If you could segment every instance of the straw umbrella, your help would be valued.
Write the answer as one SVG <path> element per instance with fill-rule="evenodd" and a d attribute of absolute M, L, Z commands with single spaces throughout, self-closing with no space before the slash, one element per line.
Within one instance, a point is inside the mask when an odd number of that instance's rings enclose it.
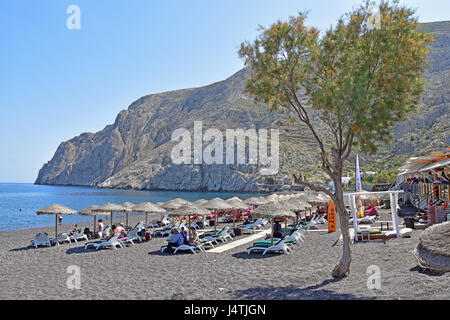
<path fill-rule="evenodd" d="M 243 200 L 246 203 L 253 206 L 258 206 L 266 204 L 270 202 L 271 201 L 264 197 L 253 197 Z"/>
<path fill-rule="evenodd" d="M 291 211 L 298 212 L 305 211 L 305 219 L 306 217 L 306 210 L 311 210 L 312 208 L 312 206 L 311 205 L 300 198 L 296 197 L 291 198 L 286 200 L 283 200 L 282 203 L 293 206 L 293 210 Z"/>
<path fill-rule="evenodd" d="M 132 208 L 136 205 L 135 204 L 130 202 L 125 202 L 121 205 L 126 209 L 128 210 L 126 212 L 125 210 L 126 216 L 126 227 L 128 227 L 128 216 L 129 212 L 133 212 Z"/>
<path fill-rule="evenodd" d="M 111 227 L 113 224 L 113 212 L 127 212 L 129 209 L 126 208 L 121 205 L 112 203 L 108 203 L 104 205 L 94 209 L 91 211 L 98 212 L 109 212 L 110 214 L 110 219 Z"/>
<path fill-rule="evenodd" d="M 146 216 L 145 221 L 145 233 L 147 233 L 148 217 L 148 213 L 162 213 L 166 212 L 166 210 L 152 203 L 148 202 L 144 202 L 144 203 L 139 204 L 132 207 L 131 210 L 134 212 L 144 212 Z"/>
<path fill-rule="evenodd" d="M 189 235 L 191 238 L 191 216 L 196 215 L 202 216 L 207 215 L 211 212 L 210 211 L 202 207 L 197 206 L 191 203 L 190 203 L 183 205 L 174 210 L 169 213 L 169 216 L 173 216 L 178 217 L 188 216 L 189 218 Z"/>
<path fill-rule="evenodd" d="M 231 205 L 224 200 L 220 198 L 215 198 L 210 200 L 202 205 L 200 206 L 202 207 L 213 211 L 215 215 L 215 222 L 214 227 L 215 233 L 217 230 L 217 211 L 224 210 L 228 210 L 232 208 Z"/>
<path fill-rule="evenodd" d="M 94 218 L 94 227 L 93 232 L 95 232 L 96 228 L 96 216 L 99 215 L 106 215 L 104 216 L 111 214 L 108 212 L 100 212 L 94 211 L 92 210 L 96 209 L 100 207 L 97 205 L 92 205 L 80 211 L 79 212 L 80 215 L 87 216 L 93 216 Z"/>
<path fill-rule="evenodd" d="M 77 211 L 60 204 L 53 204 L 51 205 L 46 207 L 38 210 L 36 212 L 37 215 L 48 214 L 54 214 L 55 216 L 55 240 L 57 245 L 59 244 L 57 240 L 58 230 L 57 232 L 58 219 L 58 215 L 60 214 L 64 214 L 68 215 L 76 213 Z"/>
<path fill-rule="evenodd" d="M 233 228 L 235 228 L 236 210 L 245 210 L 249 208 L 249 205 L 237 197 L 234 197 L 225 201 L 230 205 L 232 210 L 233 210 Z"/>
<path fill-rule="evenodd" d="M 197 206 L 200 206 L 206 203 L 207 202 L 209 201 L 205 199 L 201 199 L 197 200 L 191 203 Z"/>
<path fill-rule="evenodd" d="M 174 210 L 182 206 L 183 205 L 190 203 L 189 201 L 179 198 L 177 198 L 172 200 L 164 202 L 159 206 L 167 210 Z"/>
<path fill-rule="evenodd" d="M 280 217 L 291 218 L 296 218 L 295 213 L 287 208 L 286 206 L 281 203 L 277 203 L 273 202 L 274 203 L 270 203 L 260 206 L 251 213 L 256 217 L 261 218 L 267 218 L 271 219 L 271 244 L 273 244 L 273 220 Z"/>

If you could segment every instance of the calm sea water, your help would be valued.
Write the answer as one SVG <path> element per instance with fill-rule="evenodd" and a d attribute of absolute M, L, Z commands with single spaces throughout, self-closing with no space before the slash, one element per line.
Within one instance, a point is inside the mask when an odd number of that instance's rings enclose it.
<path fill-rule="evenodd" d="M 220 197 L 226 199 L 237 196 L 243 199 L 262 194 L 246 193 L 191 192 L 146 191 L 98 189 L 90 187 L 52 186 L 43 186 L 30 184 L 14 183 L 0 183 L 0 231 L 22 230 L 27 228 L 53 226 L 56 218 L 52 215 L 36 215 L 36 211 L 54 203 L 62 204 L 78 211 L 92 205 L 102 205 L 108 202 L 115 203 L 122 203 L 127 201 L 135 203 L 139 203 L 148 201 L 152 203 L 166 201 L 179 197 L 190 201 L 194 201 L 200 199 L 211 199 L 216 197 Z M 70 224 L 80 222 L 91 222 L 94 218 L 75 215 L 63 215 L 63 224 Z M 120 217 L 125 214 L 115 213 L 114 216 Z"/>

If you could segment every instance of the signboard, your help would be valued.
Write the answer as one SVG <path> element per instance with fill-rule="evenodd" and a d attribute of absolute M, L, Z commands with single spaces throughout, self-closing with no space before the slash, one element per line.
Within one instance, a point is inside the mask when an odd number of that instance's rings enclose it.
<path fill-rule="evenodd" d="M 329 202 L 328 209 L 328 215 L 327 213 L 328 221 L 328 232 L 336 232 L 336 209 L 333 201 L 332 200 Z"/>

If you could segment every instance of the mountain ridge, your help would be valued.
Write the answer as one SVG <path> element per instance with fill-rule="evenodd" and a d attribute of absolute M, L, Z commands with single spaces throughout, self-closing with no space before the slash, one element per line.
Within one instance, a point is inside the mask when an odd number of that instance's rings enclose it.
<path fill-rule="evenodd" d="M 42 184 L 95 186 L 106 188 L 125 188 L 159 190 L 206 191 L 241 191 L 264 192 L 298 189 L 292 178 L 292 173 L 298 171 L 307 172 L 310 178 L 323 181 L 324 176 L 314 159 L 316 146 L 306 129 L 297 125 L 293 127 L 289 124 L 288 115 L 269 111 L 266 105 L 257 102 L 245 92 L 245 82 L 250 73 L 248 69 L 244 68 L 224 80 L 201 87 L 168 91 L 146 95 L 133 102 L 127 109 L 120 111 L 114 122 L 96 133 L 86 132 L 61 143 L 52 159 L 41 168 L 35 183 Z M 450 89 L 448 85 L 450 81 L 450 21 L 423 24 L 436 36 L 429 59 L 431 65 L 424 76 L 429 84 L 423 99 L 423 105 L 418 113 L 410 116 L 407 122 L 399 124 L 394 130 L 394 145 L 381 147 L 377 156 L 361 155 L 362 164 L 377 169 L 386 167 L 385 158 L 395 157 L 396 161 L 389 165 L 393 167 L 418 151 L 425 152 L 436 150 L 450 144 L 449 113 Z M 179 128 L 192 129 L 195 120 L 202 120 L 204 128 L 216 128 L 220 130 L 243 128 L 280 128 L 280 173 L 270 177 L 259 174 L 260 166 L 242 165 L 176 165 L 171 163 L 170 152 L 175 143 L 170 141 L 172 132 Z"/>

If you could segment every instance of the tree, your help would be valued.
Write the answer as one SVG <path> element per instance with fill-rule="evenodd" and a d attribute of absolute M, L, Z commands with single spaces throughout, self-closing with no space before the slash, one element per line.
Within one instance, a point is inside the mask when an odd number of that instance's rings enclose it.
<path fill-rule="evenodd" d="M 305 26 L 306 14 L 301 13 L 285 22 L 279 21 L 268 28 L 260 27 L 260 34 L 253 43 L 247 41 L 241 44 L 239 55 L 251 69 L 251 76 L 247 83 L 247 91 L 274 110 L 294 113 L 293 117 L 308 128 L 317 145 L 318 156 L 322 169 L 333 180 L 335 188 L 334 193 L 312 182 L 299 179 L 298 182 L 313 190 L 324 192 L 330 196 L 336 205 L 343 237 L 343 253 L 332 273 L 333 277 L 344 277 L 350 272 L 351 256 L 348 215 L 345 209 L 342 182 L 344 162 L 355 148 L 370 154 L 376 152 L 378 142 L 389 143 L 392 127 L 399 121 L 404 120 L 408 113 L 417 109 L 425 86 L 422 76 L 426 66 L 432 36 L 422 31 L 412 9 L 399 5 L 398 1 L 382 1 L 379 5 L 380 25 L 372 29 L 369 20 L 371 16 L 370 7 L 374 4 L 366 0 L 358 7 L 341 17 L 335 26 L 330 27 L 322 36 L 317 28 Z"/>

